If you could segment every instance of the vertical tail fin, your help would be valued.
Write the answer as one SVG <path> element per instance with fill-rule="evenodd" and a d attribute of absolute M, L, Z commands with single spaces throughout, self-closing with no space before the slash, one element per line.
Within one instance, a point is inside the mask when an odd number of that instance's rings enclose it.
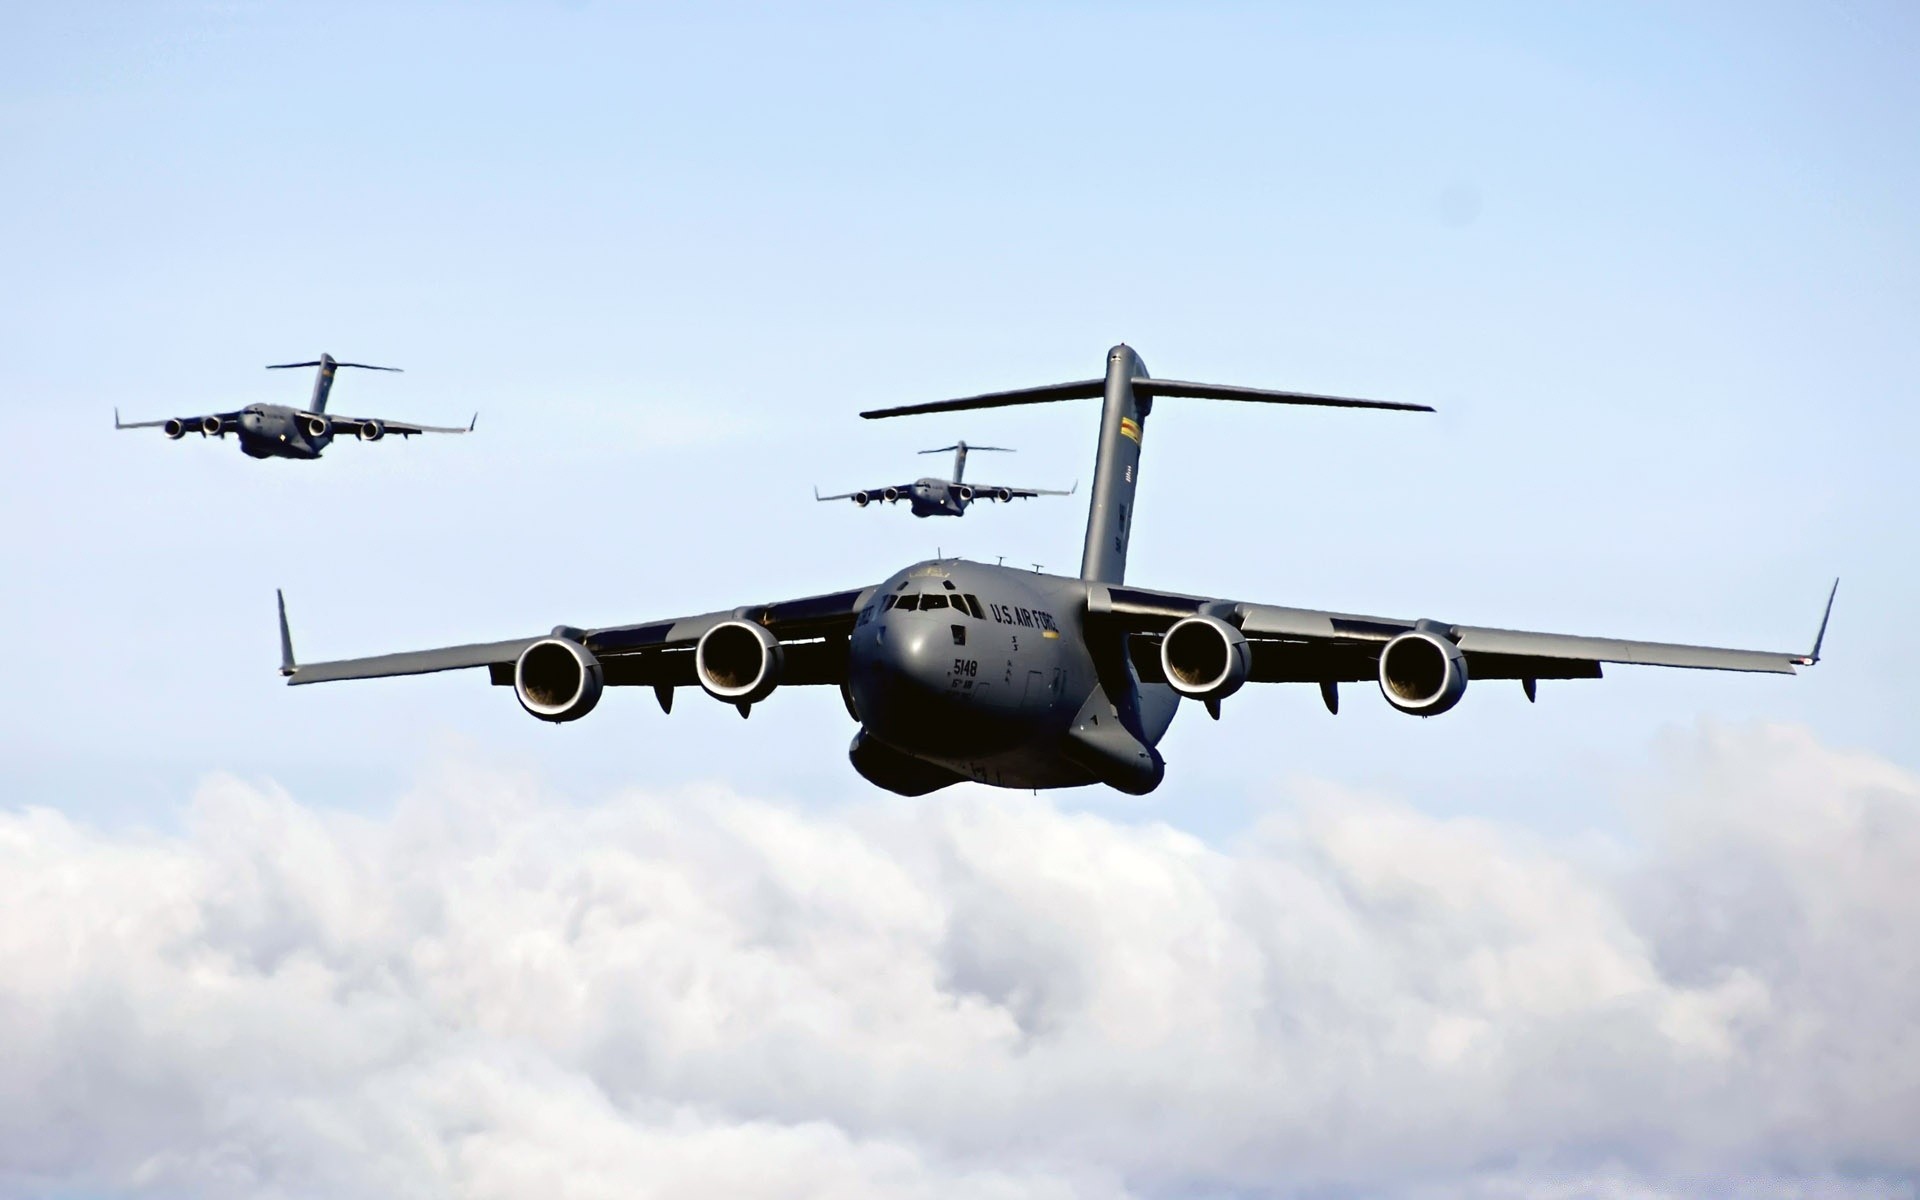
<path fill-rule="evenodd" d="M 1133 349 L 1123 344 L 1113 347 L 1108 354 L 1100 428 L 1080 576 L 1090 582 L 1121 583 L 1124 579 L 1145 418 L 1151 410 L 1151 398 L 1137 394 L 1134 382 L 1148 378 L 1147 368 Z"/>
<path fill-rule="evenodd" d="M 1104 397 L 1094 477 L 1080 578 L 1090 582 L 1119 583 L 1124 581 L 1144 423 L 1156 397 L 1167 396 L 1330 407 L 1432 412 L 1430 406 L 1307 393 L 1152 379 L 1138 355 L 1124 343 L 1109 350 L 1105 377 L 862 412 L 861 417 L 869 419 L 1014 406 L 1100 396 Z"/>
<path fill-rule="evenodd" d="M 339 362 L 324 352 L 319 360 L 281 364 L 270 364 L 267 369 L 283 369 L 313 367 L 319 367 L 307 411 L 319 414 L 325 413 L 337 368 L 369 369 L 399 373 L 403 369 L 348 362 Z"/>
<path fill-rule="evenodd" d="M 1011 448 L 993 446 L 971 445 L 961 440 L 950 446 L 921 451 L 920 454 L 933 454 L 954 451 L 956 456 L 953 473 L 949 482 L 957 484 L 963 481 L 968 452 L 992 451 L 997 452 L 1012 452 Z"/>

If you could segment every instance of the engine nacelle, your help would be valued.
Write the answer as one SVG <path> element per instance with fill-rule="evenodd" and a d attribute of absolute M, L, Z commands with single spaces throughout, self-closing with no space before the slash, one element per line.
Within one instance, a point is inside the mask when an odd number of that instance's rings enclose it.
<path fill-rule="evenodd" d="M 523 651 L 515 665 L 514 685 L 517 698 L 528 713 L 542 720 L 558 723 L 576 720 L 589 714 L 599 701 L 604 687 L 603 669 L 593 654 L 579 643 L 564 638 L 552 637 L 536 642 Z"/>
<path fill-rule="evenodd" d="M 217 436 L 223 434 L 224 424 L 220 417 L 211 415 L 202 418 L 200 422 L 200 432 L 206 436 Z"/>
<path fill-rule="evenodd" d="M 763 626 L 740 620 L 728 620 L 715 625 L 700 637 L 695 650 L 696 676 L 703 689 L 714 698 L 737 705 L 750 705 L 766 698 L 778 685 L 784 661 L 783 649 L 778 639 Z"/>
<path fill-rule="evenodd" d="M 1385 699 L 1398 710 L 1413 715 L 1427 717 L 1446 712 L 1456 705 L 1463 696 L 1468 683 L 1468 673 L 1463 654 L 1455 643 L 1439 633 L 1424 629 L 1417 629 L 1397 635 L 1385 645 L 1379 657 L 1379 682 Z"/>
<path fill-rule="evenodd" d="M 376 420 L 364 422 L 359 426 L 358 437 L 362 440 L 368 442 L 376 442 L 382 439 L 386 434 L 386 429 L 381 422 Z"/>
<path fill-rule="evenodd" d="M 187 424 L 176 418 L 165 420 L 162 428 L 165 436 L 173 440 L 178 440 L 183 437 L 188 430 Z"/>
<path fill-rule="evenodd" d="M 1162 640 L 1160 650 L 1162 670 L 1170 686 L 1183 696 L 1215 703 L 1237 692 L 1249 679 L 1251 664 L 1251 651 L 1241 631 L 1225 621 L 1213 616 L 1196 616 L 1183 619 L 1170 628 Z"/>
<path fill-rule="evenodd" d="M 325 416 L 315 415 L 306 418 L 303 422 L 303 428 L 309 437 L 318 439 L 325 437 L 331 432 L 332 424 Z"/>
<path fill-rule="evenodd" d="M 882 493 L 882 497 L 886 502 L 891 503 L 897 502 L 900 497 L 899 489 L 889 486 Z"/>
<path fill-rule="evenodd" d="M 969 503 L 974 499 L 975 493 L 973 487 L 962 485 L 956 489 L 957 498 L 963 503 Z"/>
<path fill-rule="evenodd" d="M 865 508 L 871 503 L 872 498 L 866 491 L 858 491 L 852 495 L 851 499 L 858 507 Z"/>
<path fill-rule="evenodd" d="M 1013 497 L 1011 489 L 1004 487 L 995 488 L 994 497 L 998 502 L 1010 502 Z"/>

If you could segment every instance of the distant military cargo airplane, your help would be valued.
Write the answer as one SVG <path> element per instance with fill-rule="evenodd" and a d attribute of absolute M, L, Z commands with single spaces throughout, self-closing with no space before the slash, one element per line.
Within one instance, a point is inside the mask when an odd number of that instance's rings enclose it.
<path fill-rule="evenodd" d="M 990 446 L 971 446 L 963 440 L 953 445 L 919 452 L 925 454 L 956 452 L 952 480 L 925 477 L 908 484 L 891 485 L 824 497 L 815 489 L 815 500 L 826 501 L 849 499 L 862 509 L 877 500 L 891 504 L 903 499 L 909 500 L 914 517 L 961 516 L 976 498 L 1001 502 L 1047 495 L 1071 495 L 1075 489 L 1055 490 L 964 483 L 964 474 L 969 451 L 1013 452 L 1006 448 Z"/>
<path fill-rule="evenodd" d="M 1145 420 L 1157 399 L 1180 397 L 1419 411 L 1425 406 L 1152 379 L 1133 349 L 1121 344 L 1108 353 L 1106 377 L 863 413 L 869 419 L 1103 396 L 1096 468 L 1080 575 L 1077 579 L 951 559 L 915 563 L 870 586 L 800 599 L 598 629 L 558 626 L 545 636 L 333 662 L 297 664 L 280 604 L 281 671 L 293 685 L 483 667 L 537 719 L 566 723 L 588 715 L 609 686 L 650 686 L 669 712 L 675 688 L 695 686 L 746 714 L 783 684 L 837 686 L 858 729 L 849 751 L 853 765 L 869 782 L 913 796 L 969 779 L 996 786 L 1040 789 L 1102 783 L 1135 795 L 1153 791 L 1165 774 L 1159 744 L 1183 698 L 1201 702 L 1217 719 L 1221 703 L 1250 681 L 1317 684 L 1328 708 L 1337 711 L 1339 683 L 1373 679 L 1393 709 L 1420 717 L 1444 713 L 1461 701 L 1470 680 L 1519 679 L 1531 700 L 1539 679 L 1597 678 L 1612 663 L 1791 674 L 1819 660 L 1827 619 L 1807 653 L 1736 650 L 1500 630 L 1438 621 L 1357 616 L 1128 586 L 1124 582 Z"/>
<path fill-rule="evenodd" d="M 305 410 L 284 405 L 254 404 L 235 411 L 200 416 L 124 423 L 115 409 L 115 429 L 160 427 L 169 439 L 178 440 L 190 432 L 219 437 L 235 432 L 243 453 L 256 458 L 317 459 L 338 433 L 357 437 L 364 441 L 377 441 L 390 434 L 406 437 L 427 433 L 470 433 L 477 423 L 477 414 L 467 427 L 422 426 L 377 418 L 342 417 L 326 413 L 330 391 L 338 368 L 370 369 L 397 373 L 402 369 L 338 361 L 325 353 L 318 361 L 270 365 L 267 369 L 318 368 L 309 406 Z"/>

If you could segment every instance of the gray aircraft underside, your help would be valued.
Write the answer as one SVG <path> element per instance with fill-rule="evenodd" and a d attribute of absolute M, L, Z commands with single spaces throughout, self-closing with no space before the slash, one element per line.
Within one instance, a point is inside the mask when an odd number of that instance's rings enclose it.
<path fill-rule="evenodd" d="M 176 441 L 190 433 L 223 438 L 234 433 L 243 453 L 256 458 L 317 459 L 336 436 L 343 435 L 365 441 L 379 441 L 390 433 L 404 438 L 427 433 L 467 434 L 477 423 L 477 414 L 467 427 L 428 426 L 377 418 L 330 415 L 326 410 L 337 368 L 353 368 L 397 372 L 401 369 L 338 361 L 324 353 L 319 361 L 270 365 L 275 370 L 313 366 L 318 368 L 308 407 L 304 408 L 272 404 L 254 404 L 229 412 L 137 422 L 122 422 L 115 410 L 115 429 L 161 428 L 168 438 Z"/>
<path fill-rule="evenodd" d="M 1051 788 L 1099 783 L 1140 795 L 1156 788 L 1166 772 L 1158 744 L 1186 698 L 1219 717 L 1222 703 L 1247 683 L 1309 683 L 1336 712 L 1340 683 L 1374 681 L 1393 708 L 1415 716 L 1437 716 L 1461 701 L 1470 680 L 1519 680 L 1532 699 L 1538 679 L 1598 678 L 1607 663 L 1787 674 L 1818 661 L 1827 619 L 1806 653 L 1754 651 L 1559 635 L 1301 609 L 1129 586 L 1124 577 L 1144 424 L 1156 398 L 1175 396 L 1430 412 L 1422 406 L 1151 379 L 1135 353 L 1123 344 L 1110 351 L 1105 378 L 862 413 L 874 418 L 1101 396 L 1103 405 L 1094 487 L 1079 579 L 958 560 L 917 562 L 868 587 L 693 616 L 589 630 L 560 626 L 543 636 L 323 663 L 296 663 L 281 602 L 282 672 L 293 685 L 485 667 L 494 684 L 511 687 L 527 713 L 549 722 L 573 721 L 591 713 L 606 686 L 650 686 L 667 712 L 677 689 L 695 687 L 747 714 L 781 686 L 837 686 L 857 726 L 849 757 L 862 777 L 897 794 L 918 795 L 967 779 L 1004 787 Z"/>
<path fill-rule="evenodd" d="M 815 488 L 815 500 L 820 501 L 849 500 L 862 509 L 875 502 L 893 504 L 903 499 L 908 501 L 913 515 L 920 518 L 935 516 L 963 516 L 971 503 L 981 499 L 1002 503 L 1048 495 L 1064 496 L 1073 494 L 1077 487 L 1061 490 L 1029 488 L 977 483 L 964 480 L 968 453 L 984 451 L 1007 452 L 1006 448 L 990 446 L 971 446 L 963 440 L 954 445 L 920 452 L 924 454 L 956 452 L 952 479 L 924 477 L 910 483 L 880 486 L 847 493 L 823 496 Z"/>

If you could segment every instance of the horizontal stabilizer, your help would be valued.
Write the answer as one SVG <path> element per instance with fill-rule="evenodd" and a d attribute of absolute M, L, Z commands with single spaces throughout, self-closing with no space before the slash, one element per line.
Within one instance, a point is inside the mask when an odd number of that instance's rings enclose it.
<path fill-rule="evenodd" d="M 1099 397 L 1104 394 L 1105 382 L 1102 378 L 985 394 L 970 397 L 865 411 L 859 415 L 867 419 L 1044 403 L 1056 401 Z"/>
<path fill-rule="evenodd" d="M 1140 377 L 1130 380 L 1135 394 L 1141 398 L 1178 397 L 1317 406 L 1421 412 L 1435 411 L 1431 406 L 1399 402 L 1379 401 L 1303 392 L 1271 390 Z M 986 394 L 963 398 L 865 411 L 859 415 L 868 419 L 1002 407 L 1103 396 L 1106 381 L 1097 379 Z"/>
<path fill-rule="evenodd" d="M 969 443 L 959 443 L 947 447 L 925 450 L 918 453 L 923 454 L 933 454 L 949 452 L 964 449 L 970 452 L 975 451 L 1016 452 L 1013 448 L 977 445 Z"/>
<path fill-rule="evenodd" d="M 1219 385 L 1136 377 L 1132 382 L 1136 395 L 1147 397 L 1164 396 L 1318 406 L 1424 412 L 1435 412 L 1431 406 L 1398 402 L 1368 400 L 1311 393 L 1260 389 L 1230 385 Z"/>
<path fill-rule="evenodd" d="M 376 370 L 401 373 L 404 369 L 351 362 L 343 362 L 335 361 L 330 364 L 322 360 L 304 362 L 267 365 L 266 369 L 291 369 L 331 365 L 335 367 L 345 367 Z"/>

